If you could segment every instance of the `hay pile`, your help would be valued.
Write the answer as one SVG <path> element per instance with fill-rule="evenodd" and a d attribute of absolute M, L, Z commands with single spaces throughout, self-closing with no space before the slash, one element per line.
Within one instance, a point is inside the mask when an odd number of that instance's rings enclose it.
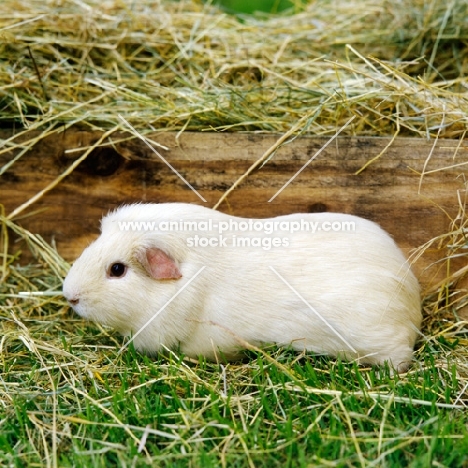
<path fill-rule="evenodd" d="M 301 132 L 313 135 L 332 135 L 354 115 L 354 121 L 343 133 L 359 136 L 408 136 L 430 138 L 464 138 L 468 127 L 468 7 L 464 0 L 441 1 L 415 0 L 312 0 L 306 10 L 295 15 L 236 17 L 223 13 L 214 6 L 194 1 L 132 0 L 3 0 L 0 15 L 0 128 L 41 131 L 44 137 L 72 126 L 107 131 L 123 129 L 120 114 L 141 133 L 152 131 L 212 131 L 287 132 L 306 114 L 312 115 Z M 77 405 L 81 398 L 94 402 L 80 378 L 86 374 L 95 387 L 101 385 L 98 368 L 106 359 L 106 353 L 116 344 L 103 329 L 93 342 L 93 329 L 70 314 L 62 297 L 45 297 L 26 301 L 18 291 L 58 291 L 68 265 L 37 236 L 27 233 L 2 214 L 1 251 L 0 319 L 3 332 L 0 341 L 0 356 L 16 363 L 14 368 L 24 385 L 55 389 L 63 378 L 67 381 L 70 401 Z M 465 273 L 460 271 L 436 286 L 426 301 L 426 339 L 416 356 L 420 367 L 425 365 L 424 351 L 444 342 L 433 362 L 442 375 L 448 371 L 448 361 L 455 362 L 460 388 L 459 396 L 446 402 L 454 408 L 466 399 L 468 368 L 466 322 L 456 322 L 456 309 L 466 306 L 466 293 L 455 286 Z M 64 421 L 55 414 L 45 421 L 32 421 L 40 435 L 30 435 L 31 444 L 49 461 L 53 459 L 57 432 Z M 41 266 L 18 267 L 14 246 L 10 245 L 7 226 L 27 239 Z M 463 202 L 460 217 L 451 233 L 441 233 L 441 242 L 456 245 L 453 255 L 464 254 L 466 217 Z M 22 394 L 14 382 L 2 382 L 1 397 L 4 407 L 10 403 L 10 394 Z M 39 373 L 34 383 L 27 383 L 31 361 L 26 357 L 25 348 L 38 360 Z M 11 138 L 0 151 L 23 148 Z M 51 392 L 55 413 L 60 395 Z M 0 167 L 0 177 L 8 173 L 9 166 Z M 56 366 L 61 369 L 58 377 L 51 370 Z M 54 434 L 52 445 L 44 434 Z M 197 386 L 200 382 L 187 371 Z"/>
<path fill-rule="evenodd" d="M 444 2 L 420 0 L 380 1 L 312 1 L 306 11 L 292 16 L 237 18 L 196 1 L 171 2 L 148 0 L 137 1 L 75 1 L 3 0 L 0 21 L 0 58 L 1 124 L 41 129 L 76 124 L 93 129 L 107 129 L 119 124 L 117 115 L 121 114 L 140 130 L 212 130 L 285 132 L 301 117 L 313 109 L 315 118 L 307 131 L 314 135 L 331 134 L 352 115 L 359 117 L 348 133 L 377 136 L 393 135 L 398 128 L 401 134 L 424 137 L 434 136 L 442 126 L 441 137 L 460 137 L 466 129 L 468 51 L 466 47 L 468 36 L 467 6 L 463 1 Z"/>

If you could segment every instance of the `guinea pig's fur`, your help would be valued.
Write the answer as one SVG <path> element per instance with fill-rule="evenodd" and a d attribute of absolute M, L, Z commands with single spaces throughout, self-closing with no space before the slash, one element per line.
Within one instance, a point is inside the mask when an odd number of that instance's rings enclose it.
<path fill-rule="evenodd" d="M 126 205 L 103 217 L 101 236 L 85 250 L 72 266 L 63 284 L 64 295 L 80 316 L 112 327 L 124 335 L 133 335 L 135 348 L 147 352 L 156 352 L 162 348 L 177 349 L 192 357 L 202 355 L 209 359 L 237 357 L 245 342 L 255 346 L 270 343 L 371 364 L 388 363 L 401 372 L 408 367 L 421 322 L 419 285 L 404 256 L 390 236 L 375 223 L 355 216 L 335 213 L 295 214 L 257 221 L 257 228 L 277 221 L 274 232 L 252 228 L 219 233 L 218 222 L 248 222 L 195 204 L 169 203 Z M 185 221 L 197 222 L 198 231 L 187 230 L 124 229 L 122 222 L 153 222 L 165 229 L 168 221 L 179 223 Z M 313 232 L 304 229 L 292 233 L 281 228 L 295 223 L 314 223 L 321 228 Z M 196 246 L 195 235 L 217 242 L 224 236 L 226 246 Z M 342 222 L 354 223 L 354 231 L 324 229 Z M 234 237 L 248 239 L 250 246 L 232 246 Z M 277 246 L 269 247 L 264 238 L 277 238 Z M 211 229 L 200 222 L 212 222 Z"/>

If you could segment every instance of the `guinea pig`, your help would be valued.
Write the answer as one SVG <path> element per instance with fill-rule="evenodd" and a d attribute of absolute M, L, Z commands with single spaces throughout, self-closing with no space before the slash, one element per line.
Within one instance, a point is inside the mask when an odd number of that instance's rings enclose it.
<path fill-rule="evenodd" d="M 391 237 L 375 223 L 353 215 L 334 213 L 294 214 L 266 219 L 249 219 L 230 216 L 201 206 L 179 203 L 125 205 L 103 217 L 100 237 L 86 248 L 71 268 L 63 284 L 63 292 L 70 305 L 82 317 L 112 327 L 125 336 L 131 336 L 136 349 L 149 353 L 165 349 L 178 350 L 190 357 L 237 359 L 247 343 L 256 347 L 268 344 L 291 347 L 296 350 L 328 355 L 371 365 L 387 363 L 400 372 L 406 370 L 412 359 L 413 348 L 421 326 L 421 309 L 419 285 L 404 256 Z"/>

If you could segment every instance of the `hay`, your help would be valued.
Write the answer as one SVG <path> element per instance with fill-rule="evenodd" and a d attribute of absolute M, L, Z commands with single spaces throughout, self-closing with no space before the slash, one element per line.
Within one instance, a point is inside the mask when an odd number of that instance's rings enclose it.
<path fill-rule="evenodd" d="M 213 7 L 194 2 L 115 2 L 27 1 L 4 0 L 0 19 L 1 57 L 0 85 L 3 122 L 33 128 L 43 128 L 47 125 L 79 124 L 91 128 L 107 129 L 119 124 L 117 116 L 121 115 L 139 130 L 210 130 L 286 132 L 304 115 L 315 109 L 315 118 L 306 131 L 314 135 L 330 134 L 353 114 L 359 117 L 347 134 L 382 136 L 393 135 L 398 124 L 402 134 L 414 136 L 434 136 L 442 125 L 442 137 L 459 137 L 466 128 L 466 81 L 468 54 L 465 44 L 468 34 L 466 4 L 462 1 L 428 3 L 424 0 L 346 2 L 325 0 L 312 2 L 305 12 L 293 16 L 237 18 L 220 12 Z"/>
<path fill-rule="evenodd" d="M 119 115 L 142 135 L 150 131 L 209 131 L 290 132 L 331 136 L 353 118 L 342 134 L 361 136 L 409 136 L 431 138 L 464 138 L 468 127 L 468 15 L 466 1 L 313 0 L 305 11 L 292 16 L 233 17 L 201 2 L 134 1 L 3 0 L 0 15 L 0 126 L 43 132 L 33 142 L 18 144 L 15 137 L 3 142 L 0 152 L 20 148 L 19 159 L 37 140 L 72 126 L 108 132 L 125 128 Z M 94 394 L 105 391 L 103 374 L 119 385 L 133 363 L 119 360 L 114 351 L 122 345 L 109 331 L 88 325 L 71 314 L 61 296 L 21 297 L 19 291 L 59 291 L 68 266 L 48 243 L 14 224 L 11 213 L 1 213 L 1 253 L 0 320 L 3 332 L 0 342 L 0 357 L 14 371 L 14 379 L 0 380 L 0 402 L 6 412 L 15 397 L 36 398 L 44 412 L 31 413 L 30 420 L 38 433 L 28 433 L 30 444 L 50 466 L 57 466 L 57 444 L 69 438 L 71 423 L 82 429 L 91 422 L 69 408 L 81 408 L 85 401 L 109 416 L 108 425 L 120 426 L 145 452 L 145 437 L 154 433 L 170 445 L 190 446 L 174 425 L 158 430 L 125 423 L 108 406 L 113 396 L 98 398 Z M 455 395 L 438 397 L 436 405 L 453 409 L 466 406 L 468 381 L 467 324 L 456 315 L 468 305 L 468 294 L 462 284 L 467 268 L 448 272 L 445 280 L 433 286 L 425 299 L 424 337 L 416 351 L 415 372 L 428 370 L 427 355 L 431 351 L 436 378 L 443 380 L 455 372 L 458 384 Z M 211 382 L 217 367 L 196 371 L 173 358 L 158 363 L 162 381 L 172 383 L 176 372 L 185 377 L 195 393 L 200 388 L 222 394 L 222 382 Z M 230 366 L 227 376 L 247 390 L 227 407 L 242 419 L 257 395 L 248 366 Z M 448 257 L 465 256 L 467 219 L 462 198 L 459 217 L 450 231 L 431 241 L 445 246 Z M 18 267 L 18 257 L 7 233 L 12 231 L 26 240 L 38 264 Z M 244 442 L 231 434 L 218 444 L 223 458 L 232 436 L 236 451 L 247 451 Z M 290 391 L 320 393 L 316 388 L 295 382 L 294 376 L 287 371 Z M 336 408 L 346 416 L 353 438 L 357 437 L 341 400 L 342 394 L 331 388 L 328 394 L 338 398 Z M 203 400 L 199 414 L 207 428 L 223 426 L 204 419 L 213 402 Z M 417 404 L 434 404 L 425 400 L 393 396 L 392 387 L 388 385 L 389 400 Z M 283 371 L 284 354 L 272 352 L 270 360 Z M 141 385 L 134 374 L 125 395 L 130 394 Z M 318 373 L 329 372 L 319 361 L 313 365 Z M 378 395 L 361 391 L 352 393 L 357 398 Z M 0 169 L 0 177 L 12 167 L 14 159 Z M 67 400 L 70 415 L 57 410 Z M 38 362 L 35 373 L 30 371 L 33 360 Z M 309 115 L 300 129 L 296 124 Z M 364 461 L 357 441 L 360 464 Z M 139 365 L 149 373 L 149 363 Z"/>

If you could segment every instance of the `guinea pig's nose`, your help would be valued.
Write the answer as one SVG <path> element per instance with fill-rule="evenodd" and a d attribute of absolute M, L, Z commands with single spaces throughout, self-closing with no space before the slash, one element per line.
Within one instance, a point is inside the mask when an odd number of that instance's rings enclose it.
<path fill-rule="evenodd" d="M 72 307 L 78 305 L 79 301 L 79 298 L 75 297 L 71 297 L 73 298 L 67 298 L 67 299 L 69 303 Z"/>

